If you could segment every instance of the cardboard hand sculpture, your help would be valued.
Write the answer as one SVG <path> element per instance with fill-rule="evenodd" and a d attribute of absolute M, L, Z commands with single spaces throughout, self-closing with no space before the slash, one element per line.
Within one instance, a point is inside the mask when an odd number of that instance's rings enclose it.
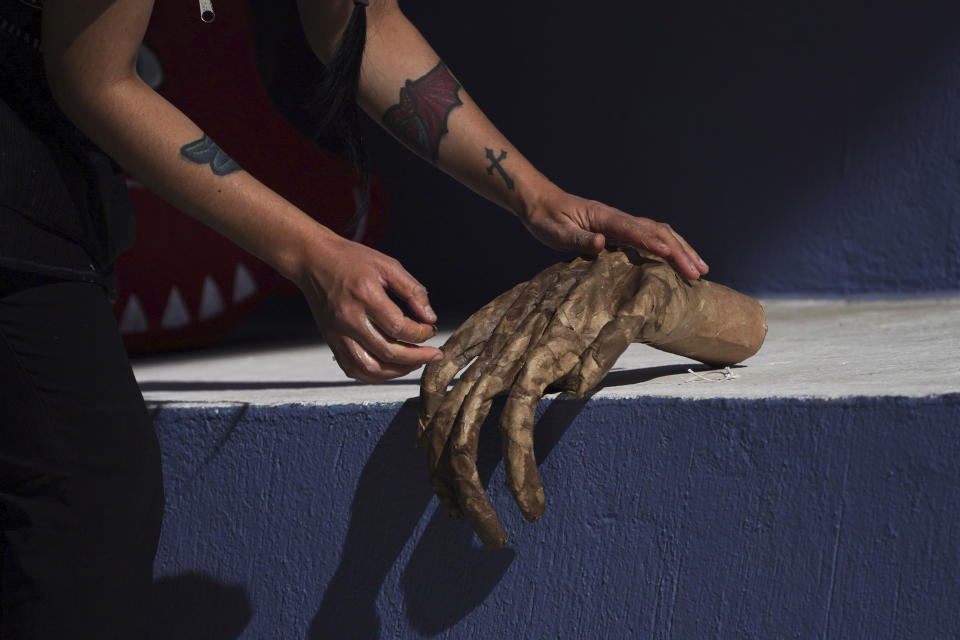
<path fill-rule="evenodd" d="M 541 518 L 546 506 L 533 452 L 534 415 L 539 398 L 547 391 L 562 391 L 581 397 L 597 384 L 631 342 L 640 342 L 713 365 L 731 365 L 753 355 L 761 346 L 767 329 L 762 308 L 756 300 L 720 285 L 702 280 L 689 283 L 660 258 L 631 249 L 619 249 L 554 265 L 496 298 L 468 319 L 442 347 L 445 358 L 427 366 L 422 378 L 418 441 L 427 451 L 431 484 L 450 515 L 456 519 L 466 516 L 483 542 L 493 548 L 502 547 L 508 540 L 481 484 L 476 465 L 480 429 L 498 392 L 509 391 L 500 424 L 507 483 L 523 515 L 531 522 Z M 448 392 L 449 383 L 472 359 L 476 359 Z"/>

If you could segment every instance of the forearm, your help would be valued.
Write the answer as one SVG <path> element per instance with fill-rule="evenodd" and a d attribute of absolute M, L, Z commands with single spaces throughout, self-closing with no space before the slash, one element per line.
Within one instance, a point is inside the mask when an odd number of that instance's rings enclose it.
<path fill-rule="evenodd" d="M 334 235 L 316 222 L 216 151 L 216 147 L 189 118 L 140 80 L 135 69 L 137 53 L 153 7 L 152 0 L 46 0 L 43 15 L 43 50 L 48 82 L 56 100 L 69 118 L 88 136 L 147 187 L 178 208 L 213 227 L 279 270 L 282 274 L 295 280 L 307 239 L 315 243 Z"/>
<path fill-rule="evenodd" d="M 133 76 L 99 89 L 94 98 L 67 93 L 60 100 L 71 119 L 126 170 L 151 190 L 181 210 L 210 226 L 265 261 L 287 277 L 295 280 L 306 240 L 318 241 L 334 235 L 230 160 L 227 149 L 217 152 L 217 147 L 191 120 L 138 79 Z"/>
<path fill-rule="evenodd" d="M 370 116 L 410 149 L 479 194 L 521 216 L 532 208 L 536 199 L 554 186 L 536 170 L 487 118 L 420 33 L 405 17 L 394 2 L 371 3 L 367 11 L 368 19 L 367 39 L 360 80 L 359 104 Z M 322 60 L 329 53 L 329 34 L 336 33 L 328 24 L 347 19 L 339 3 L 313 3 L 313 13 L 305 11 L 303 16 L 308 34 L 314 34 L 311 43 Z"/>
<path fill-rule="evenodd" d="M 627 244 L 669 259 L 686 278 L 697 279 L 709 269 L 685 240 L 668 225 L 632 215 L 602 203 L 566 193 L 537 171 L 484 115 L 426 41 L 400 11 L 395 0 L 377 0 L 367 8 L 366 48 L 361 67 L 359 101 L 363 109 L 414 151 L 483 196 L 515 213 L 534 236 L 555 249 L 596 255 L 608 243 Z M 335 41 L 348 21 L 352 0 L 299 0 L 304 27 L 313 48 L 321 60 L 329 59 Z"/>
<path fill-rule="evenodd" d="M 64 112 L 76 125 L 144 185 L 180 209 L 206 223 L 276 268 L 301 288 L 320 328 L 344 371 L 352 377 L 373 382 L 406 374 L 441 354 L 436 348 L 413 346 L 433 335 L 436 316 L 430 308 L 426 290 L 396 261 L 372 249 L 337 236 L 245 172 L 185 115 L 142 82 L 135 71 L 137 53 L 153 8 L 153 0 L 46 0 L 43 15 L 43 52 L 49 86 Z M 422 322 L 413 321 L 386 293 L 395 292 Z"/>

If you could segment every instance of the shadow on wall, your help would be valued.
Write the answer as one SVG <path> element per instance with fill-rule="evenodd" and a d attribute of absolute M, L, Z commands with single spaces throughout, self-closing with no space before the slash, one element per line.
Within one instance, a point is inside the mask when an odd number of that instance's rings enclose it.
<path fill-rule="evenodd" d="M 154 583 L 154 603 L 152 633 L 155 640 L 233 640 L 239 637 L 252 618 L 252 609 L 247 592 L 242 586 L 224 584 L 210 577 L 197 573 L 187 573 L 182 575 L 158 578 Z"/>
<path fill-rule="evenodd" d="M 411 430 L 417 419 L 418 399 L 409 399 L 398 408 L 384 409 L 382 425 L 391 420 L 363 460 L 350 508 L 345 539 L 341 548 L 317 547 L 317 551 L 331 555 L 339 562 L 320 597 L 324 584 L 309 584 L 311 599 L 295 604 L 298 629 L 310 619 L 307 638 L 374 638 L 391 636 L 381 625 L 377 610 L 405 611 L 409 627 L 426 636 L 441 634 L 456 626 L 490 598 L 504 580 L 517 577 L 508 573 L 519 558 L 512 548 L 495 551 L 482 549 L 467 522 L 449 522 L 444 509 L 438 505 L 429 486 L 424 453 L 411 443 Z M 215 537 L 202 541 L 201 569 L 162 577 L 155 581 L 154 638 L 222 640 L 262 632 L 266 617 L 252 620 L 255 606 L 274 615 L 283 599 L 272 600 L 263 593 L 274 551 L 241 560 L 240 584 L 229 584 L 211 576 L 223 560 L 222 551 L 234 544 Z M 230 408 L 206 425 L 209 446 L 179 460 L 180 476 L 192 483 L 209 482 L 216 474 L 205 475 L 221 462 L 228 443 L 241 440 L 248 420 L 260 420 L 256 408 L 240 405 Z M 587 400 L 563 398 L 539 403 L 535 452 L 538 465 L 544 462 L 585 407 Z M 478 472 L 485 487 L 501 460 L 498 421 L 506 399 L 496 399 L 482 428 L 478 453 Z M 612 371 L 600 386 L 623 385 L 681 372 L 687 365 Z M 195 517 L 209 518 L 211 505 L 203 495 L 191 494 L 190 500 L 201 500 Z M 310 580 L 314 576 L 307 570 L 292 574 L 294 580 Z M 295 582 L 283 585 L 298 591 L 302 584 Z M 296 556 L 294 548 L 275 551 Z M 240 527 L 245 536 L 258 529 Z M 205 529 L 216 533 L 215 525 Z"/>
<path fill-rule="evenodd" d="M 409 447 L 410 425 L 416 423 L 418 402 L 412 399 L 404 403 L 365 464 L 351 508 L 351 519 L 339 566 L 312 621 L 308 637 L 312 640 L 333 637 L 380 638 L 380 625 L 375 603 L 383 583 L 434 496 L 426 477 L 423 452 Z M 438 504 L 401 577 L 402 587 L 410 624 L 424 635 L 435 635 L 456 624 L 485 600 L 507 571 L 516 554 L 508 548 L 492 552 L 479 546 L 466 521 L 450 527 L 444 510 Z M 538 423 L 537 463 L 546 458 L 583 407 L 586 401 L 552 402 Z M 500 460 L 499 430 L 495 427 L 505 400 L 496 400 L 481 433 L 478 456 L 478 471 L 485 487 Z"/>

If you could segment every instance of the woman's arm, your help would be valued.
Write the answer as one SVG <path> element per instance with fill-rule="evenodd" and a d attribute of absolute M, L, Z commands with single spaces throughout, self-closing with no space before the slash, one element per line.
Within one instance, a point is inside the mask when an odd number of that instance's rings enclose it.
<path fill-rule="evenodd" d="M 434 320 L 424 288 L 394 260 L 361 245 L 347 241 L 321 225 L 239 167 L 184 114 L 141 81 L 135 70 L 136 57 L 153 7 L 153 0 L 46 0 L 43 15 L 43 48 L 48 81 L 59 106 L 79 128 L 142 183 L 178 208 L 208 224 L 297 283 L 304 292 L 323 333 L 347 374 L 362 380 L 378 381 L 404 374 L 441 355 L 438 349 L 408 345 L 432 337 Z M 392 289 L 407 301 L 423 323 L 407 318 L 389 298 L 384 289 Z"/>
<path fill-rule="evenodd" d="M 707 266 L 687 243 L 667 225 L 649 219 L 632 216 L 598 202 L 587 200 L 564 192 L 533 167 L 483 114 L 454 76 L 412 24 L 404 17 L 395 0 L 371 0 L 368 9 L 367 41 L 360 81 L 360 105 L 365 111 L 411 149 L 481 195 L 515 213 L 538 239 L 557 249 L 597 254 L 607 241 L 617 241 L 644 248 L 671 261 L 683 276 L 694 279 L 707 272 Z M 301 15 L 310 44 L 321 60 L 328 60 L 352 10 L 353 0 L 299 0 Z"/>

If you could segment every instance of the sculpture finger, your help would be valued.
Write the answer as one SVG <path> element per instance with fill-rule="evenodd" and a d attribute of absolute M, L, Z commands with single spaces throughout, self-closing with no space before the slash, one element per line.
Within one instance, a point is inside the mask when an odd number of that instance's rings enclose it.
<path fill-rule="evenodd" d="M 430 484 L 449 517 L 454 520 L 462 520 L 463 514 L 454 491 L 452 478 L 453 474 L 450 464 L 450 456 L 442 453 L 439 459 L 430 469 Z"/>
<path fill-rule="evenodd" d="M 480 376 L 467 395 L 455 421 L 448 445 L 452 485 L 460 507 L 485 545 L 495 548 L 503 547 L 507 539 L 498 518 L 485 493 L 476 468 L 477 449 L 480 430 L 491 407 L 494 396 L 510 386 L 523 365 L 527 351 L 539 342 L 541 335 L 571 291 L 577 287 L 581 278 L 592 266 L 595 261 L 579 259 L 567 265 L 545 293 L 537 306 L 505 343 L 499 355 Z"/>
<path fill-rule="evenodd" d="M 561 263 L 548 267 L 526 282 L 522 282 L 495 301 L 502 299 L 510 304 L 487 305 L 468 319 L 441 348 L 444 354 L 450 352 L 451 357 L 429 365 L 420 381 L 420 413 L 417 428 L 417 440 L 421 446 L 427 446 L 429 432 L 441 427 L 434 436 L 445 442 L 451 425 L 469 388 L 491 360 L 498 357 L 507 339 L 538 303 L 543 294 L 555 281 L 558 273 L 565 265 Z M 475 357 L 478 358 L 463 375 L 450 393 L 446 388 L 458 371 Z M 488 334 L 484 340 L 478 340 L 484 333 Z"/>
<path fill-rule="evenodd" d="M 548 268 L 523 285 L 522 290 L 502 315 L 476 360 L 461 377 L 457 384 L 444 396 L 427 424 L 420 433 L 421 445 L 426 447 L 432 486 L 451 517 L 458 520 L 462 515 L 454 493 L 451 468 L 446 445 L 451 430 L 467 394 L 473 389 L 476 382 L 489 367 L 508 358 L 503 353 L 504 347 L 530 315 L 542 302 L 544 295 L 554 287 L 561 273 L 568 265 L 561 263 Z"/>
<path fill-rule="evenodd" d="M 423 433 L 440 404 L 450 382 L 463 367 L 479 354 L 496 327 L 499 320 L 529 284 L 524 281 L 496 298 L 468 318 L 446 342 L 441 348 L 444 356 L 442 360 L 428 364 L 425 368 L 421 380 L 421 387 L 417 437 L 419 443 Z"/>
<path fill-rule="evenodd" d="M 505 341 L 538 303 L 544 292 L 550 287 L 564 264 L 556 264 L 543 271 L 529 281 L 521 283 L 474 314 L 461 326 L 441 348 L 445 355 L 444 360 L 428 365 L 421 380 L 421 400 L 418 430 L 418 441 L 423 445 L 427 436 L 427 431 L 434 428 L 430 421 L 451 423 L 472 381 L 476 379 L 490 361 L 498 356 Z M 464 374 L 449 394 L 446 389 L 454 376 L 474 357 L 478 358 Z"/>
<path fill-rule="evenodd" d="M 653 304 L 652 293 L 646 285 L 646 278 L 641 278 L 638 287 L 633 296 L 623 302 L 617 310 L 614 318 L 605 325 L 591 344 L 584 350 L 576 366 L 557 386 L 560 390 L 575 396 L 582 397 L 598 384 L 626 349 L 634 340 L 645 324 L 647 315 Z"/>
<path fill-rule="evenodd" d="M 521 511 L 529 521 L 541 518 L 545 508 L 545 496 L 537 470 L 533 447 L 534 421 L 537 402 L 549 384 L 568 375 L 580 364 L 582 355 L 614 317 L 615 312 L 634 294 L 643 276 L 642 271 L 633 266 L 625 254 L 619 251 L 602 253 L 593 270 L 568 297 L 527 359 L 509 395 L 501 420 L 503 454 L 508 485 Z"/>
<path fill-rule="evenodd" d="M 548 268 L 526 283 L 522 283 L 523 289 L 495 323 L 495 327 L 476 359 L 464 373 L 451 390 L 444 395 L 420 434 L 420 442 L 427 448 L 431 467 L 433 467 L 445 445 L 454 421 L 466 396 L 477 380 L 491 364 L 499 360 L 504 346 L 517 329 L 540 303 L 543 296 L 554 284 L 563 265 L 559 264 Z"/>

